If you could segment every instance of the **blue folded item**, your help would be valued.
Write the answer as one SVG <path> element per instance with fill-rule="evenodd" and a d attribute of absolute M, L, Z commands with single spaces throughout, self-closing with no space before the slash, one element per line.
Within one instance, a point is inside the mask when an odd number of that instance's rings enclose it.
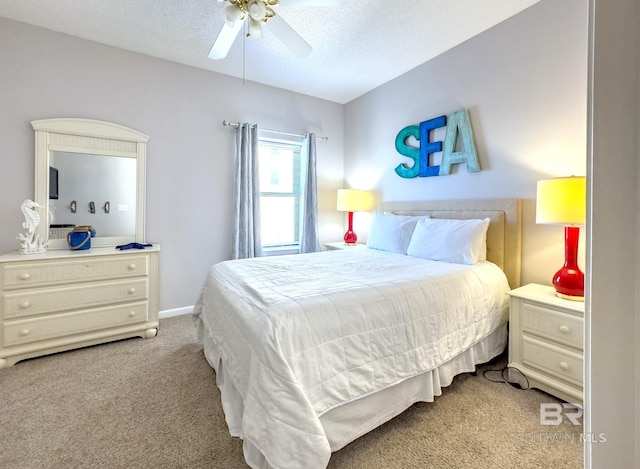
<path fill-rule="evenodd" d="M 148 247 L 152 247 L 152 244 L 143 244 L 135 242 L 131 242 L 133 243 L 128 243 L 130 244 L 116 246 L 116 249 L 120 250 L 137 249 L 144 249 Z"/>

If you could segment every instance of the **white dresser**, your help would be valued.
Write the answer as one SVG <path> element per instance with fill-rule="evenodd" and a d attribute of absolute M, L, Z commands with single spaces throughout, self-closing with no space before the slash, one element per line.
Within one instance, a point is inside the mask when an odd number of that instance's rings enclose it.
<path fill-rule="evenodd" d="M 553 287 L 534 284 L 530 284 L 511 291 L 509 334 L 509 366 L 518 369 L 527 377 L 530 387 L 537 388 L 577 405 L 583 406 L 583 383 L 584 303 L 562 299 L 556 296 Z"/>
<path fill-rule="evenodd" d="M 98 247 L 83 251 L 53 250 L 43 254 L 29 255 L 11 254 L 0 256 L 0 368 L 13 365 L 19 360 L 135 336 L 150 338 L 156 336 L 158 325 L 158 260 L 159 246 L 155 245 L 148 249 L 119 251 L 112 247 Z"/>

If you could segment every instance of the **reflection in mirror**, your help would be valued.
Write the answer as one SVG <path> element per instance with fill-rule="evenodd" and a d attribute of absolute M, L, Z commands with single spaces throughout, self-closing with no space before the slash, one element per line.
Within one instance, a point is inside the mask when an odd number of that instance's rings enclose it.
<path fill-rule="evenodd" d="M 49 242 L 49 249 L 68 249 L 66 238 L 71 226 L 91 225 L 96 230 L 96 237 L 92 239 L 92 247 L 113 246 L 135 242 L 144 243 L 145 239 L 146 145 L 149 137 L 137 131 L 114 123 L 80 118 L 60 118 L 31 121 L 35 134 L 35 202 L 48 209 L 40 210 L 41 220 L 36 233 L 44 240 Z"/>
<path fill-rule="evenodd" d="M 95 230 L 97 236 L 109 237 L 126 236 L 134 237 L 136 228 L 136 158 L 112 157 L 82 153 L 72 153 L 56 151 L 50 154 L 50 166 L 58 171 L 50 171 L 50 177 L 57 173 L 57 191 L 53 190 L 55 186 L 55 176 L 50 179 L 49 217 L 50 225 L 50 237 L 59 238 L 59 233 L 68 231 L 68 226 L 91 225 Z M 94 214 L 89 208 L 91 202 L 94 202 Z M 76 211 L 71 210 L 73 200 Z M 106 209 L 113 204 L 114 210 Z"/>

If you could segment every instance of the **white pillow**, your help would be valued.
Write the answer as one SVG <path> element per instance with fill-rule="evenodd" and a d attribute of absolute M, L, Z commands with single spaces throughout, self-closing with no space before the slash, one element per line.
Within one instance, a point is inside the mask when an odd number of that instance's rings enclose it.
<path fill-rule="evenodd" d="M 457 220 L 451 219 L 428 219 L 420 220 L 416 226 L 407 250 L 407 255 L 417 257 L 446 262 L 472 265 L 478 262 L 486 260 L 486 234 L 490 222 L 490 218 L 480 219 Z"/>
<path fill-rule="evenodd" d="M 383 213 L 374 213 L 371 224 L 367 240 L 367 248 L 393 252 L 403 254 L 407 254 L 407 249 L 417 222 L 424 217 L 406 216 Z"/>

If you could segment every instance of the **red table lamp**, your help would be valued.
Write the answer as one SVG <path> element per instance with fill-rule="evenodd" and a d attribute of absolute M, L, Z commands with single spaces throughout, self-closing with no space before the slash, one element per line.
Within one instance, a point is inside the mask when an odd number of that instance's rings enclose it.
<path fill-rule="evenodd" d="M 344 236 L 344 243 L 350 245 L 355 245 L 357 242 L 357 236 L 353 229 L 353 212 L 358 211 L 365 211 L 370 210 L 371 200 L 370 192 L 366 191 L 351 189 L 339 189 L 337 195 L 337 211 L 348 211 L 348 229 Z"/>
<path fill-rule="evenodd" d="M 553 277 L 552 282 L 556 290 L 556 296 L 577 301 L 584 301 L 584 275 L 578 265 L 579 225 L 585 224 L 586 214 L 586 177 L 571 176 L 538 181 L 537 186 L 536 223 L 545 224 L 560 224 L 565 226 L 565 262 L 563 266 Z"/>

